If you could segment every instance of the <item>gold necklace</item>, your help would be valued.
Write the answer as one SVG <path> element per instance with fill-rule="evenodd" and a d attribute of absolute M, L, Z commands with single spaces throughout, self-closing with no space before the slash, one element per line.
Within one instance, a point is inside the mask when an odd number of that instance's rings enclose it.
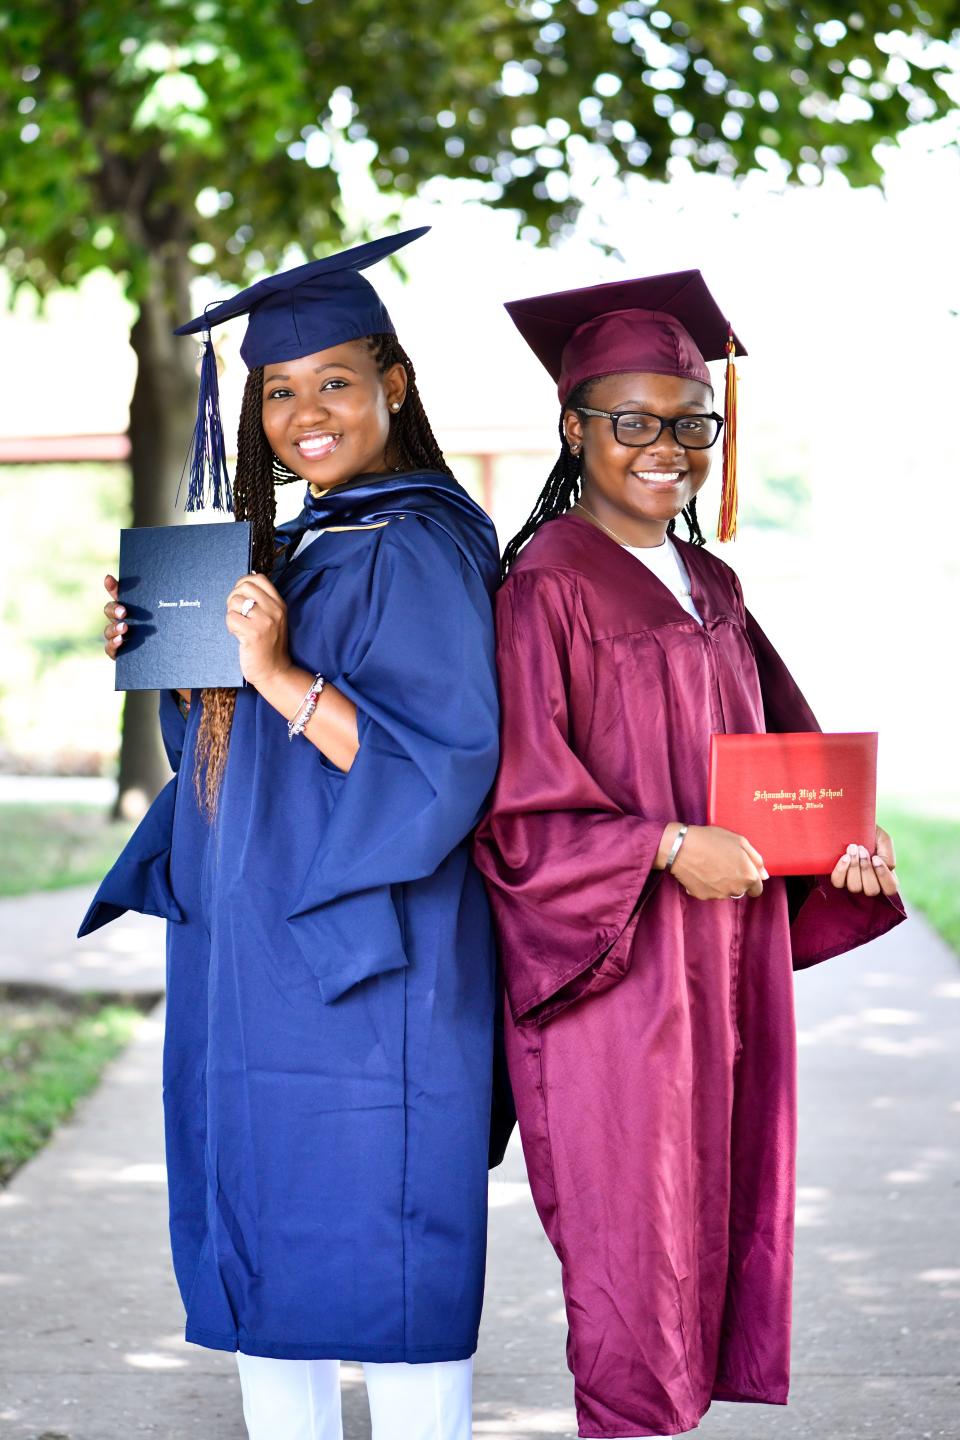
<path fill-rule="evenodd" d="M 580 501 L 576 501 L 573 508 L 580 508 L 585 513 L 612 538 L 616 540 L 620 545 L 631 548 L 629 542 L 623 539 L 607 526 L 604 523 L 592 510 Z M 632 547 L 635 548 L 644 548 L 642 547 Z M 666 536 L 664 542 L 660 542 L 665 544 Z"/>
<path fill-rule="evenodd" d="M 572 508 L 578 508 L 591 517 L 592 521 L 602 529 L 619 544 L 629 550 L 642 547 L 630 547 L 629 543 L 621 538 L 612 530 L 588 507 L 578 500 Z M 690 597 L 691 591 L 685 587 L 675 590 L 668 586 L 676 596 L 684 598 Z M 668 538 L 666 535 L 663 543 L 665 544 Z M 659 547 L 646 547 L 650 548 L 661 548 Z"/>
<path fill-rule="evenodd" d="M 578 500 L 574 504 L 573 508 L 578 508 L 591 517 L 591 520 L 601 528 L 620 545 L 629 547 L 628 542 L 624 540 L 608 527 L 604 523 L 591 509 Z"/>

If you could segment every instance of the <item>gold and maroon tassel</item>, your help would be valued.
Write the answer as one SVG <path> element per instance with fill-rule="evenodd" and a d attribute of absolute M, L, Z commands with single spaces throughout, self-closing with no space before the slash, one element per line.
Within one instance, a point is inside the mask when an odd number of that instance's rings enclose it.
<path fill-rule="evenodd" d="M 726 346 L 726 359 L 723 450 L 722 459 L 722 488 L 720 512 L 717 527 L 717 538 L 721 543 L 735 539 L 737 528 L 738 493 L 737 488 L 737 399 L 738 379 L 734 359 L 736 344 L 731 331 Z"/>

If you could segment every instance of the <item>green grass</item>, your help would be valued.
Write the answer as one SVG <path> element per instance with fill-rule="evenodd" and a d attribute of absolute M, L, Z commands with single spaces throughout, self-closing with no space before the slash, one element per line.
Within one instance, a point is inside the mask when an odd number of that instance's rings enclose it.
<path fill-rule="evenodd" d="M 114 861 L 134 827 L 127 821 L 112 821 L 102 808 L 81 805 L 26 804 L 0 804 L 0 897 L 98 881 Z"/>
<path fill-rule="evenodd" d="M 24 986 L 0 986 L 0 1186 L 5 1185 L 17 1169 L 44 1145 L 59 1124 L 70 1115 L 77 1101 L 95 1087 L 105 1066 L 129 1041 L 146 1005 L 154 1003 L 156 996 L 131 1002 L 100 996 L 68 996 Z"/>
<path fill-rule="evenodd" d="M 922 816 L 891 806 L 880 806 L 879 821 L 893 837 L 896 849 L 897 867 L 906 903 L 920 910 L 951 946 L 960 953 L 960 822 L 944 818 Z"/>

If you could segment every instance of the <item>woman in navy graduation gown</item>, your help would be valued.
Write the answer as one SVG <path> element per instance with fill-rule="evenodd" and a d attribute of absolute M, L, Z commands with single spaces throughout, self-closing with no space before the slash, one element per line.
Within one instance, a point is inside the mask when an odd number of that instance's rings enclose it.
<path fill-rule="evenodd" d="M 477 1339 L 483 1282 L 494 1003 L 494 958 L 487 904 L 467 843 L 497 768 L 497 708 L 490 595 L 498 579 L 498 554 L 492 524 L 451 476 L 421 406 L 412 369 L 379 298 L 359 270 L 411 238 L 408 233 L 273 277 L 183 329 L 195 331 L 246 312 L 251 315 L 241 353 L 250 369 L 240 425 L 234 513 L 254 522 L 254 569 L 232 592 L 225 623 L 238 638 L 246 689 L 161 695 L 161 725 L 174 776 L 97 892 L 80 932 L 85 935 L 129 908 L 169 921 L 164 1094 L 173 1257 L 191 1342 L 239 1353 L 247 1425 L 255 1440 L 338 1435 L 337 1361 L 365 1361 L 375 1435 L 458 1440 L 470 1434 L 470 1361 Z M 274 531 L 276 472 L 310 481 L 302 515 Z M 110 579 L 106 649 L 114 655 L 127 628 Z"/>

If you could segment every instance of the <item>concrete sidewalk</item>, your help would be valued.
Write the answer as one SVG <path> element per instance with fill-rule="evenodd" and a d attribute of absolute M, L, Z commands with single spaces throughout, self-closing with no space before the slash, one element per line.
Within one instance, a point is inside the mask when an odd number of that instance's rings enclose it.
<path fill-rule="evenodd" d="M 36 983 L 73 991 L 110 991 L 160 995 L 165 987 L 164 924 L 155 918 L 131 913 L 80 941 L 74 938 L 97 887 L 87 885 L 50 892 L 43 892 L 0 900 L 0 982 Z"/>
<path fill-rule="evenodd" d="M 955 957 L 916 919 L 879 943 L 798 977 L 802 1108 L 793 1398 L 788 1410 L 716 1404 L 701 1431 L 718 1440 L 876 1440 L 930 1440 L 960 1435 L 960 1255 L 956 1203 L 960 1190 L 960 970 Z M 233 1357 L 186 1345 L 167 1249 L 159 1077 L 162 1013 L 157 1011 L 76 1117 L 0 1198 L 0 1435 L 11 1440 L 128 1440 L 135 1436 L 244 1440 Z M 492 1179 L 488 1289 L 476 1378 L 475 1434 L 488 1440 L 537 1440 L 575 1435 L 558 1267 L 531 1206 L 518 1146 Z M 161 923 L 125 920 L 78 946 L 69 939 L 88 894 L 0 903 L 3 976 L 35 980 L 114 975 L 110 989 L 127 989 L 136 974 L 150 991 L 162 974 Z M 356 1367 L 344 1366 L 344 1421 L 347 1440 L 369 1436 L 361 1374 Z"/>

